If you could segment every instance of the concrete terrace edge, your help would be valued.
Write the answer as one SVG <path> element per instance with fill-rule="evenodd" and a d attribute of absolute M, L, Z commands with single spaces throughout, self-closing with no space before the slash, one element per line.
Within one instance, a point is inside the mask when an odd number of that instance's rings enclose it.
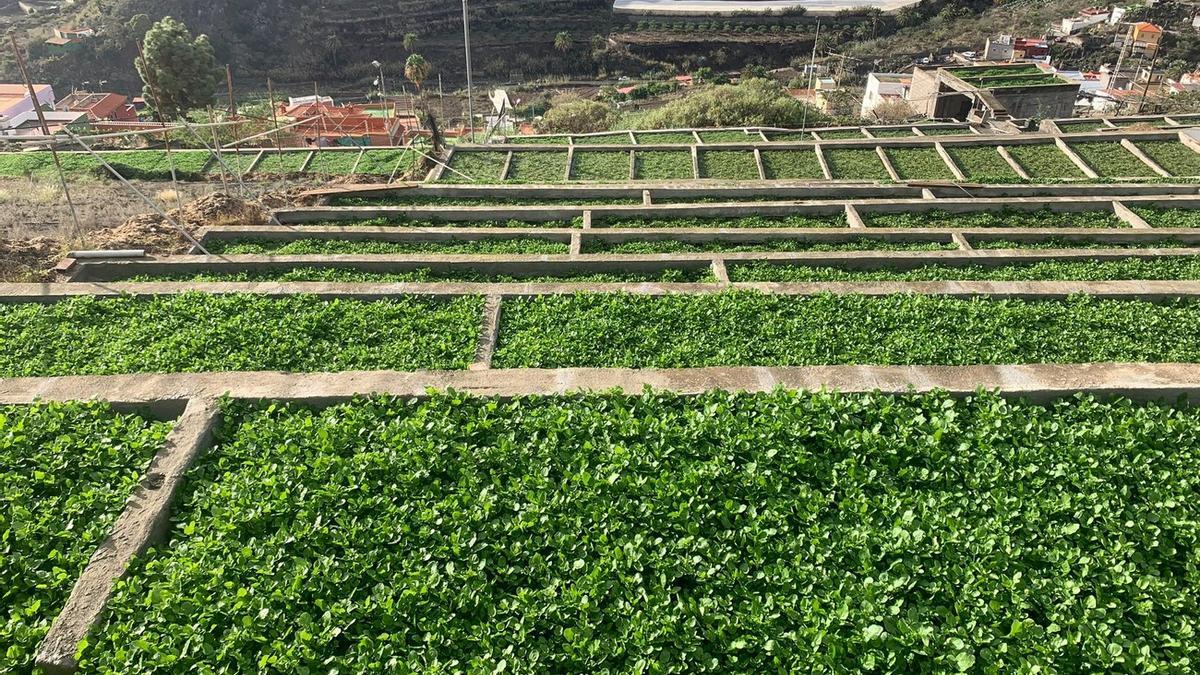
<path fill-rule="evenodd" d="M 362 371 L 330 373 L 242 372 L 178 374 L 147 374 L 0 379 L 0 404 L 28 404 L 38 401 L 100 400 L 123 406 L 172 406 L 178 411 L 178 402 L 227 396 L 244 400 L 272 400 L 324 405 L 372 394 L 423 398 L 431 391 L 452 390 L 476 396 L 509 398 L 522 396 L 617 391 L 635 395 L 647 388 L 696 395 L 710 390 L 766 392 L 781 388 L 799 390 L 832 390 L 847 393 L 879 392 L 896 394 L 937 390 L 965 396 L 982 389 L 1042 401 L 1082 392 L 1124 396 L 1141 400 L 1200 396 L 1200 363 L 1095 363 L 1063 364 L 940 366 L 898 366 L 852 365 L 789 367 L 721 367 L 676 369 L 577 368 L 555 369 L 512 369 L 445 371 Z"/>
<path fill-rule="evenodd" d="M 1200 298 L 1200 281 L 920 281 L 916 282 L 740 282 L 731 284 L 646 282 L 642 283 L 483 283 L 460 282 L 430 283 L 230 282 L 206 283 L 176 282 L 124 283 L 0 284 L 0 304 L 49 304 L 70 298 L 87 297 L 158 296 L 197 293 L 213 295 L 250 294 L 271 298 L 308 295 L 327 300 L 342 299 L 368 301 L 408 296 L 445 297 L 476 296 L 497 296 L 503 299 L 587 293 L 619 293 L 648 296 L 687 295 L 705 295 L 736 291 L 758 292 L 772 295 L 805 296 L 823 294 L 885 296 L 901 294 L 935 295 L 963 298 L 1054 300 L 1082 294 L 1101 299 L 1150 301 Z"/>

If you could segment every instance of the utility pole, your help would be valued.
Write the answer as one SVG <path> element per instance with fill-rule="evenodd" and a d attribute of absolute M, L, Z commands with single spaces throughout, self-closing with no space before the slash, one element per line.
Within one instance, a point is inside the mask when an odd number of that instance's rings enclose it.
<path fill-rule="evenodd" d="M 470 32 L 469 25 L 468 0 L 462 0 L 463 12 L 464 41 L 468 96 L 468 125 L 471 141 L 474 142 L 474 134 L 473 123 L 474 118 L 473 109 L 473 81 L 471 61 Z"/>
<path fill-rule="evenodd" d="M 1152 81 L 1158 58 L 1157 48 L 1155 54 L 1152 60 L 1146 82 L 1142 92 L 1136 114 L 1142 114 L 1145 105 L 1145 101 Z"/>
<path fill-rule="evenodd" d="M 60 183 L 71 214 L 76 236 L 82 244 L 84 240 L 78 217 L 58 155 L 55 142 L 52 137 L 33 84 L 27 70 L 23 55 L 16 40 L 15 34 L 10 34 L 10 39 L 18 67 L 25 84 L 41 128 L 43 135 L 47 137 L 53 160 L 60 179 Z"/>

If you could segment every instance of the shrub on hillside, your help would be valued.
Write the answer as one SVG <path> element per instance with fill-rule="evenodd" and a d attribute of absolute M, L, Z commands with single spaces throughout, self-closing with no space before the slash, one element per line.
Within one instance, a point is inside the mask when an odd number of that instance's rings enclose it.
<path fill-rule="evenodd" d="M 556 102 L 544 116 L 539 126 L 540 131 L 548 133 L 587 133 L 609 130 L 616 119 L 616 114 L 608 105 L 596 101 L 574 98 L 560 102 Z"/>
<path fill-rule="evenodd" d="M 826 121 L 825 116 L 790 96 L 777 81 L 762 79 L 750 79 L 735 85 L 721 85 L 706 87 L 686 98 L 671 102 L 648 114 L 642 121 L 643 128 L 664 128 L 754 126 L 798 127 L 805 123 L 809 126 L 818 125 Z"/>

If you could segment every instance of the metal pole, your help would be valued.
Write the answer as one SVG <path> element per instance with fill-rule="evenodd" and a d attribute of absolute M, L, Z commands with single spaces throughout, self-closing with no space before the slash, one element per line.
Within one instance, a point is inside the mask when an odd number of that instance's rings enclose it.
<path fill-rule="evenodd" d="M 10 34 L 10 38 L 19 70 L 25 83 L 43 133 L 47 137 L 51 136 L 44 114 L 27 70 L 23 55 L 22 55 L 14 34 Z M 54 163 L 60 179 L 60 183 L 71 214 L 76 236 L 80 242 L 86 244 L 65 176 L 55 147 L 55 143 L 52 139 L 49 145 Z"/>
<path fill-rule="evenodd" d="M 1142 92 L 1136 114 L 1142 114 L 1145 104 L 1146 99 L 1152 80 L 1158 57 L 1156 49 L 1155 57 L 1153 57 L 1147 77 L 1147 80 Z"/>
<path fill-rule="evenodd" d="M 279 135 L 279 125 L 274 95 L 272 79 L 268 78 L 267 82 L 269 101 L 274 129 L 274 138 L 277 149 L 277 156 L 281 175 L 283 172 L 284 167 L 283 160 L 283 154 L 281 142 Z"/>
<path fill-rule="evenodd" d="M 468 97 L 468 125 L 471 142 L 474 142 L 474 135 L 473 122 L 474 118 L 473 109 L 473 81 L 471 61 L 470 32 L 469 25 L 468 4 L 468 0 L 462 0 L 463 10 L 464 39 Z"/>

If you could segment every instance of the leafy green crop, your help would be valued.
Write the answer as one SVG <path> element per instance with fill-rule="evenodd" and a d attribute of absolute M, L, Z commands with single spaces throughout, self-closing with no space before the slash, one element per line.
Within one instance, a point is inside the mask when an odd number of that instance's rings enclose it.
<path fill-rule="evenodd" d="M 359 153 L 348 151 L 342 151 L 332 152 L 325 149 L 314 153 L 312 161 L 306 169 L 308 173 L 337 176 L 349 175 L 359 160 Z M 394 160 L 391 167 L 386 170 L 389 177 L 396 165 Z M 268 162 L 265 157 L 264 163 Z"/>
<path fill-rule="evenodd" d="M 674 144 L 691 145 L 696 143 L 695 138 L 691 132 L 639 132 L 635 134 L 638 144 L 644 145 L 667 144 Z"/>
<path fill-rule="evenodd" d="M 1200 176 L 1200 154 L 1178 141 L 1164 140 L 1166 141 L 1138 141 L 1134 144 L 1164 169 L 1176 176 Z"/>
<path fill-rule="evenodd" d="M 309 296 L 275 298 L 247 295 L 186 294 L 177 296 L 104 298 L 79 297 L 48 304 L 21 304 L 0 306 L 0 377 L 169 372 L 284 370 L 301 372 L 394 369 L 399 370 L 465 368 L 472 360 L 482 302 L 478 296 L 439 300 L 403 296 L 381 301 L 322 300 Z"/>
<path fill-rule="evenodd" d="M 951 243 L 923 242 L 893 242 L 864 238 L 858 238 L 847 242 L 829 243 L 788 239 L 753 243 L 743 243 L 719 240 L 699 242 L 689 242 L 668 240 L 638 241 L 614 243 L 603 241 L 585 242 L 584 251 L 597 253 L 633 253 L 637 254 L 668 253 L 789 251 L 862 251 L 869 250 L 916 251 L 955 250 L 957 246 Z"/>
<path fill-rule="evenodd" d="M 811 142 L 815 140 L 812 135 L 811 131 L 799 132 L 801 131 L 789 131 L 785 132 L 767 131 L 766 135 L 770 142 Z"/>
<path fill-rule="evenodd" d="M 32 672 L 35 651 L 65 602 L 77 578 L 109 531 L 154 453 L 162 446 L 171 424 L 153 422 L 134 415 L 118 415 L 101 403 L 46 403 L 27 406 L 0 406 L 0 577 L 5 581 L 0 587 L 0 672 Z"/>
<path fill-rule="evenodd" d="M 1195 565 L 1200 418 L 1195 409 L 1078 397 L 1043 407 L 984 394 L 957 401 L 942 393 L 908 396 L 713 392 L 696 397 L 662 394 L 490 399 L 439 393 L 426 400 L 362 399 L 316 411 L 282 405 L 230 407 L 216 447 L 199 460 L 178 503 L 170 545 L 147 553 L 117 587 L 106 620 L 83 654 L 84 671 L 131 672 L 641 672 L 657 673 L 1187 671 L 1200 655 L 1192 624 L 1198 612 Z"/>
<path fill-rule="evenodd" d="M 635 156 L 635 177 L 640 180 L 659 180 L 692 179 L 694 175 L 691 155 L 690 151 L 682 150 L 678 151 L 636 151 Z"/>
<path fill-rule="evenodd" d="M 310 153 L 309 151 L 290 151 L 280 152 L 268 150 L 255 168 L 255 174 L 286 174 L 299 173 L 304 165 Z M 322 153 L 323 157 L 339 156 L 346 153 Z M 321 173 L 332 174 L 332 171 L 322 171 L 318 168 L 313 170 L 314 173 Z M 351 166 L 357 155 L 349 154 Z M 347 167 L 345 173 L 349 173 L 349 167 Z"/>
<path fill-rule="evenodd" d="M 820 295 L 809 297 L 761 295 L 750 291 L 710 295 L 653 297 L 583 293 L 572 297 L 545 297 L 506 301 L 495 367 L 612 367 L 663 368 L 748 365 L 920 364 L 943 365 L 1022 363 L 1073 363 L 1138 361 L 1191 363 L 1200 359 L 1200 343 L 1194 337 L 1200 329 L 1200 304 L 1181 302 L 1162 303 L 1101 300 L 1084 296 L 1065 301 L 960 300 L 942 296 L 899 295 L 882 297 Z"/>
<path fill-rule="evenodd" d="M 699 154 L 700 172 L 702 178 L 714 178 L 732 180 L 760 180 L 758 168 L 753 151 L 745 150 L 723 151 L 702 149 Z"/>
<path fill-rule="evenodd" d="M 909 126 L 902 128 L 880 129 L 872 128 L 868 128 L 872 135 L 877 138 L 887 138 L 912 137 L 916 135 Z"/>
<path fill-rule="evenodd" d="M 533 136 L 510 136 L 506 138 L 506 143 L 511 144 L 555 145 L 566 145 L 570 143 L 570 137 L 567 135 L 537 135 Z"/>
<path fill-rule="evenodd" d="M 699 131 L 698 133 L 704 143 L 758 143 L 762 142 L 762 137 L 758 132 L 754 131 L 747 133 L 741 130 L 709 130 L 707 131 Z"/>
<path fill-rule="evenodd" d="M 602 220 L 603 226 L 610 228 L 710 228 L 714 227 L 727 228 L 829 228 L 846 227 L 844 212 L 836 215 L 824 216 L 812 216 L 794 215 L 775 217 L 769 216 L 721 217 L 670 217 L 658 219 L 614 218 Z"/>
<path fill-rule="evenodd" d="M 999 153 L 995 146 L 965 146 L 947 145 L 946 150 L 968 180 L 984 183 L 1009 183 L 1020 182 L 1020 178 Z"/>
<path fill-rule="evenodd" d="M 861 214 L 868 227 L 906 228 L 1031 228 L 1069 227 L 1078 228 L 1120 228 L 1129 226 L 1110 212 L 1055 212 L 1045 209 L 1033 211 L 1004 210 L 955 213 L 935 209 L 926 212 L 885 214 L 865 213 Z"/>
<path fill-rule="evenodd" d="M 513 156 L 512 162 L 507 180 L 518 183 L 559 183 L 564 182 L 565 178 L 567 157 L 566 152 L 515 152 Z"/>
<path fill-rule="evenodd" d="M 452 281 L 482 283 L 546 283 L 569 282 L 581 283 L 698 282 L 715 281 L 710 268 L 696 269 L 666 269 L 656 272 L 582 272 L 564 268 L 561 274 L 548 275 L 544 274 L 518 275 L 484 273 L 465 269 L 450 271 L 421 268 L 404 272 L 376 272 L 342 268 L 319 268 L 299 266 L 291 269 L 265 270 L 249 273 L 190 273 L 170 275 L 133 277 L 129 281 L 249 282 L 269 281 L 371 283 L 422 282 Z"/>
<path fill-rule="evenodd" d="M 889 175 L 875 151 L 871 149 L 842 149 L 825 147 L 823 151 L 833 179 L 886 180 L 890 180 Z"/>
<path fill-rule="evenodd" d="M 951 180 L 955 177 L 935 149 L 931 147 L 919 148 L 887 148 L 886 153 L 893 167 L 901 179 L 934 180 Z"/>
<path fill-rule="evenodd" d="M 412 219 L 401 216 L 397 217 L 374 218 L 359 220 L 333 221 L 291 224 L 289 225 L 301 230 L 307 227 L 326 226 L 351 227 L 360 226 L 379 227 L 442 228 L 469 227 L 482 228 L 582 228 L 582 217 L 576 218 L 570 221 L 531 221 L 509 220 L 505 221 L 489 220 L 471 220 L 463 221 Z"/>
<path fill-rule="evenodd" d="M 612 145 L 614 144 L 627 145 L 632 143 L 627 132 L 620 132 L 618 133 L 597 135 L 593 136 L 573 136 L 573 142 L 577 145 Z"/>
<path fill-rule="evenodd" d="M 618 198 L 590 197 L 532 198 L 516 196 L 474 197 L 437 197 L 402 193 L 376 197 L 338 197 L 330 199 L 330 205 L 335 206 L 425 205 L 432 206 L 496 206 L 519 205 L 642 205 L 642 196 Z M 518 161 L 514 156 L 514 167 Z"/>
<path fill-rule="evenodd" d="M 822 179 L 824 175 L 815 152 L 811 149 L 805 150 L 765 150 L 761 152 L 764 168 L 768 179 Z"/>
<path fill-rule="evenodd" d="M 398 175 L 403 173 L 416 162 L 418 155 L 414 152 L 401 149 L 394 150 L 366 150 L 354 171 L 359 174 L 372 175 L 391 176 L 395 171 Z M 451 172 L 444 172 L 448 175 L 453 176 Z M 314 159 L 314 163 L 318 160 Z"/>
<path fill-rule="evenodd" d="M 864 139 L 865 135 L 856 127 L 851 129 L 819 129 L 813 130 L 824 140 L 853 139 Z"/>
<path fill-rule="evenodd" d="M 905 270 L 853 270 L 831 267 L 771 264 L 767 262 L 727 264 L 731 281 L 823 282 L 828 281 L 919 281 L 964 280 L 1032 281 L 1047 280 L 1077 281 L 1138 280 L 1200 280 L 1200 258 L 1133 259 L 1112 261 L 1046 261 L 989 267 L 979 265 L 955 266 L 932 264 Z"/>
<path fill-rule="evenodd" d="M 969 127 L 935 127 L 920 125 L 916 125 L 921 130 L 925 136 L 946 136 L 973 135 Z"/>
<path fill-rule="evenodd" d="M 216 177 L 223 174 L 234 177 L 245 174 L 254 163 L 259 153 L 258 149 L 237 149 L 220 151 L 220 162 L 214 156 L 207 164 L 207 176 Z"/>
<path fill-rule="evenodd" d="M 204 168 L 211 155 L 206 151 L 192 150 L 174 150 L 169 161 L 164 150 L 129 150 L 100 153 L 102 157 L 126 178 L 142 180 L 170 180 L 170 163 L 175 165 L 177 179 L 189 181 L 204 179 Z M 0 153 L 0 177 L 24 177 L 28 175 L 43 178 L 58 178 L 52 156 L 49 152 L 24 152 L 20 153 Z M 60 152 L 59 157 L 64 173 L 69 178 L 110 178 L 111 174 L 95 157 L 85 152 Z M 251 151 L 251 160 L 258 151 Z"/>
<path fill-rule="evenodd" d="M 630 157 L 628 152 L 620 151 L 580 151 L 575 153 L 573 162 L 571 178 L 575 180 L 611 182 L 628 182 Z"/>
<path fill-rule="evenodd" d="M 1151 226 L 1157 228 L 1189 228 L 1200 227 L 1200 210 L 1193 209 L 1150 207 L 1135 206 L 1130 208 Z"/>
<path fill-rule="evenodd" d="M 1141 239 L 1131 242 L 1122 242 L 1103 240 L 1083 240 L 1075 238 L 1059 238 L 1055 237 L 1036 241 L 981 240 L 973 235 L 970 240 L 973 248 L 980 249 L 1100 249 L 1200 247 L 1200 244 L 1171 238 L 1161 239 Z"/>
<path fill-rule="evenodd" d="M 1054 144 L 1039 144 L 1023 145 L 1014 144 L 1005 147 L 1009 153 L 1022 167 L 1032 179 L 1055 179 L 1081 178 L 1085 176 L 1074 163 Z"/>
<path fill-rule="evenodd" d="M 440 242 L 402 242 L 370 240 L 306 239 L 287 241 L 259 240 L 216 240 L 205 245 L 212 254 L 297 255 L 330 254 L 502 254 L 547 254 L 568 253 L 568 244 L 535 239 L 495 239 Z"/>
<path fill-rule="evenodd" d="M 1082 133 L 1096 131 L 1103 128 L 1107 128 L 1107 125 L 1101 120 L 1090 120 L 1088 121 L 1058 122 L 1057 124 L 1062 131 L 1066 133 Z"/>
<path fill-rule="evenodd" d="M 1158 175 L 1144 163 L 1133 154 L 1115 141 L 1080 142 L 1069 145 L 1081 158 L 1099 174 L 1106 177 L 1154 177 Z"/>
<path fill-rule="evenodd" d="M 453 153 L 447 169 L 443 171 L 439 183 L 500 183 L 501 172 L 507 158 L 507 153 L 490 151 L 459 151 Z"/>

